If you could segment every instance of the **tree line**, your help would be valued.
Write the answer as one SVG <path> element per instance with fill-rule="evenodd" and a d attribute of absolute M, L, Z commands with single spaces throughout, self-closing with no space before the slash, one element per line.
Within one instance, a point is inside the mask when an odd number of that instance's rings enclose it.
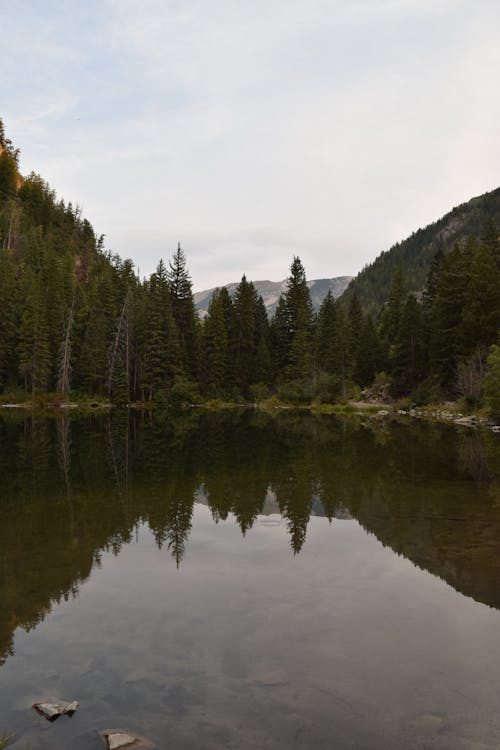
<path fill-rule="evenodd" d="M 18 171 L 18 152 L 7 139 L 0 120 L 0 392 L 32 398 L 49 393 L 78 394 L 122 404 L 138 401 L 175 405 L 205 399 L 238 401 L 259 400 L 275 395 L 291 403 L 332 402 L 360 397 L 358 392 L 376 382 L 389 389 L 394 397 L 408 396 L 418 404 L 459 395 L 476 405 L 485 397 L 495 415 L 500 413 L 500 350 L 496 344 L 500 327 L 500 234 L 491 220 L 478 237 L 456 244 L 451 253 L 435 252 L 423 293 L 407 293 L 403 267 L 394 270 L 389 298 L 378 315 L 365 311 L 357 293 L 335 301 L 330 292 L 315 315 L 302 261 L 294 257 L 287 284 L 271 321 L 253 284 L 244 275 L 232 297 L 224 287 L 215 291 L 203 322 L 197 316 L 185 254 L 179 244 L 168 262 L 160 261 L 154 273 L 141 280 L 130 261 L 109 253 L 79 209 L 60 201 L 42 178 L 33 173 L 22 180 Z"/>

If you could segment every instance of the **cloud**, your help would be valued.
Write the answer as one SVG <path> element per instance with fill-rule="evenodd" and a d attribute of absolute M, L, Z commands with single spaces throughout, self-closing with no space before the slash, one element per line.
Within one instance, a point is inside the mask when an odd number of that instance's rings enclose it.
<path fill-rule="evenodd" d="M 55 0 L 40 11 L 15 2 L 5 18 L 11 31 L 0 55 L 9 77 L 0 81 L 0 93 L 8 134 L 22 149 L 22 168 L 39 171 L 69 200 L 79 204 L 116 252 L 132 257 L 145 273 L 153 269 L 159 254 L 169 255 L 180 239 L 186 250 L 197 289 L 239 278 L 244 270 L 250 278 L 284 278 L 293 253 L 299 252 L 311 277 L 353 274 L 391 244 L 471 196 L 497 186 L 500 162 L 495 133 L 500 114 L 496 77 L 500 61 L 496 39 L 500 10 L 495 2 L 472 4 L 458 0 L 259 0 L 213 0 L 210 4 L 199 0 L 104 0 L 79 6 L 74 14 Z"/>

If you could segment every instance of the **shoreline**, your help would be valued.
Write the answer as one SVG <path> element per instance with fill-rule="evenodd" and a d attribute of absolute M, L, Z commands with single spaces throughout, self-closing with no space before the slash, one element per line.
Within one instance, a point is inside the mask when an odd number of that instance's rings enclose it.
<path fill-rule="evenodd" d="M 475 413 L 462 413 L 454 403 L 437 404 L 403 409 L 395 402 L 371 402 L 351 401 L 340 404 L 290 404 L 279 402 L 271 398 L 260 402 L 238 402 L 210 401 L 186 405 L 180 409 L 172 410 L 171 414 L 178 414 L 193 409 L 212 411 L 243 409 L 254 409 L 270 413 L 278 411 L 308 411 L 316 415 L 359 416 L 380 420 L 419 419 L 471 428 L 485 428 L 500 435 L 500 424 L 490 417 Z M 158 406 L 150 402 L 134 402 L 122 405 L 115 405 L 109 402 L 92 401 L 86 402 L 76 402 L 70 401 L 58 402 L 52 401 L 36 403 L 32 401 L 0 403 L 0 412 L 33 412 L 47 416 L 59 416 L 69 413 L 87 415 L 108 412 L 117 409 L 133 409 L 139 411 L 158 411 Z"/>

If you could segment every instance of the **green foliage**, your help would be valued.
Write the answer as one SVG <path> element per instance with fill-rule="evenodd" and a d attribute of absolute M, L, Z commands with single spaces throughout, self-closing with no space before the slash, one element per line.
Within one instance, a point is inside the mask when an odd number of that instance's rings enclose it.
<path fill-rule="evenodd" d="M 419 403 L 460 396 L 469 404 L 481 405 L 487 354 L 500 329 L 500 189 L 460 207 L 383 255 L 361 273 L 340 302 L 328 293 L 315 317 L 303 264 L 294 256 L 287 283 L 271 322 L 253 284 L 243 276 L 232 299 L 226 288 L 214 292 L 205 321 L 196 317 L 191 282 L 184 253 L 179 244 L 167 267 L 161 259 L 154 273 L 143 281 L 136 277 L 132 262 L 106 252 L 103 237 L 98 238 L 78 208 L 63 203 L 41 177 L 33 173 L 22 180 L 18 173 L 18 153 L 6 137 L 0 120 L 0 394 L 20 393 L 31 401 L 42 401 L 57 389 L 65 399 L 77 393 L 123 406 L 135 400 L 162 403 L 167 408 L 179 408 L 200 398 L 236 402 L 268 400 L 274 392 L 284 401 L 295 404 L 344 402 L 372 384 L 378 372 L 385 370 L 394 396 L 411 396 Z M 489 405 L 495 401 L 492 364 L 484 389 Z"/>
<path fill-rule="evenodd" d="M 321 372 L 318 377 L 314 397 L 318 403 L 335 404 L 339 399 L 342 392 L 342 384 L 338 376 L 329 374 L 326 372 Z"/>
<path fill-rule="evenodd" d="M 180 378 L 176 378 L 168 394 L 167 401 L 170 408 L 174 410 L 179 410 L 190 406 L 190 405 L 199 403 L 201 399 L 197 383 Z"/>
<path fill-rule="evenodd" d="M 492 416 L 496 419 L 500 419 L 500 342 L 499 345 L 495 345 L 491 348 L 491 352 L 487 361 L 488 368 L 486 378 L 484 385 L 484 391 L 487 408 Z"/>
<path fill-rule="evenodd" d="M 226 288 L 215 291 L 210 302 L 207 317 L 204 324 L 203 335 L 203 388 L 206 394 L 213 398 L 224 398 L 231 384 L 230 371 L 230 347 L 229 334 L 232 318 L 232 302 Z"/>
<path fill-rule="evenodd" d="M 272 339 L 274 351 L 274 360 L 275 376 L 276 380 L 282 380 L 283 376 L 288 380 L 303 380 L 312 376 L 314 365 L 314 328 L 315 324 L 312 304 L 304 268 L 299 258 L 294 257 L 290 270 L 290 274 L 285 291 L 280 298 L 274 318 L 272 328 Z"/>
<path fill-rule="evenodd" d="M 173 256 L 167 272 L 172 308 L 172 313 L 179 337 L 180 361 L 180 369 L 189 377 L 195 379 L 198 374 L 199 342 L 199 328 L 194 303 L 191 279 L 187 270 L 186 257 L 179 243 L 178 247 Z"/>
<path fill-rule="evenodd" d="M 309 404 L 314 400 L 316 393 L 314 386 L 311 380 L 300 380 L 289 380 L 282 383 L 277 389 L 277 395 L 279 400 L 287 404 L 296 404 L 294 405 Z"/>
<path fill-rule="evenodd" d="M 496 248 L 496 257 L 500 259 L 497 228 L 500 224 L 500 188 L 478 197 L 458 206 L 436 222 L 416 231 L 407 239 L 394 245 L 390 250 L 382 252 L 375 261 L 364 268 L 351 283 L 341 299 L 347 304 L 356 292 L 365 311 L 373 315 L 377 315 L 390 297 L 392 280 L 398 268 L 404 272 L 406 292 L 420 293 L 426 286 L 426 282 L 433 260 L 438 253 L 448 254 L 456 243 L 461 244 L 471 235 L 478 237 L 487 235 L 490 241 Z"/>
<path fill-rule="evenodd" d="M 8 734 L 3 732 L 0 736 L 0 750 L 3 750 L 6 746 L 10 739 L 14 736 L 13 733 Z"/>

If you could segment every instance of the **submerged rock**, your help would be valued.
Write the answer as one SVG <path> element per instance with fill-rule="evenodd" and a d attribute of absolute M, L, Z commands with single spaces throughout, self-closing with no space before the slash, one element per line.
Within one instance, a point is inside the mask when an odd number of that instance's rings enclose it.
<path fill-rule="evenodd" d="M 261 674 L 254 678 L 254 682 L 263 686 L 276 686 L 286 684 L 288 681 L 288 677 L 286 671 L 279 669 L 274 671 L 266 673 Z"/>
<path fill-rule="evenodd" d="M 57 700 L 55 701 L 50 701 L 37 703 L 33 704 L 33 708 L 47 719 L 53 721 L 63 714 L 65 715 L 72 716 L 79 707 L 79 703 L 75 701 L 70 702 L 66 701 Z"/>
<path fill-rule="evenodd" d="M 103 739 L 107 750 L 120 750 L 124 747 L 124 750 L 154 750 L 154 744 L 150 741 L 144 738 L 134 735 L 127 730 L 119 729 L 109 729 L 99 733 Z"/>

